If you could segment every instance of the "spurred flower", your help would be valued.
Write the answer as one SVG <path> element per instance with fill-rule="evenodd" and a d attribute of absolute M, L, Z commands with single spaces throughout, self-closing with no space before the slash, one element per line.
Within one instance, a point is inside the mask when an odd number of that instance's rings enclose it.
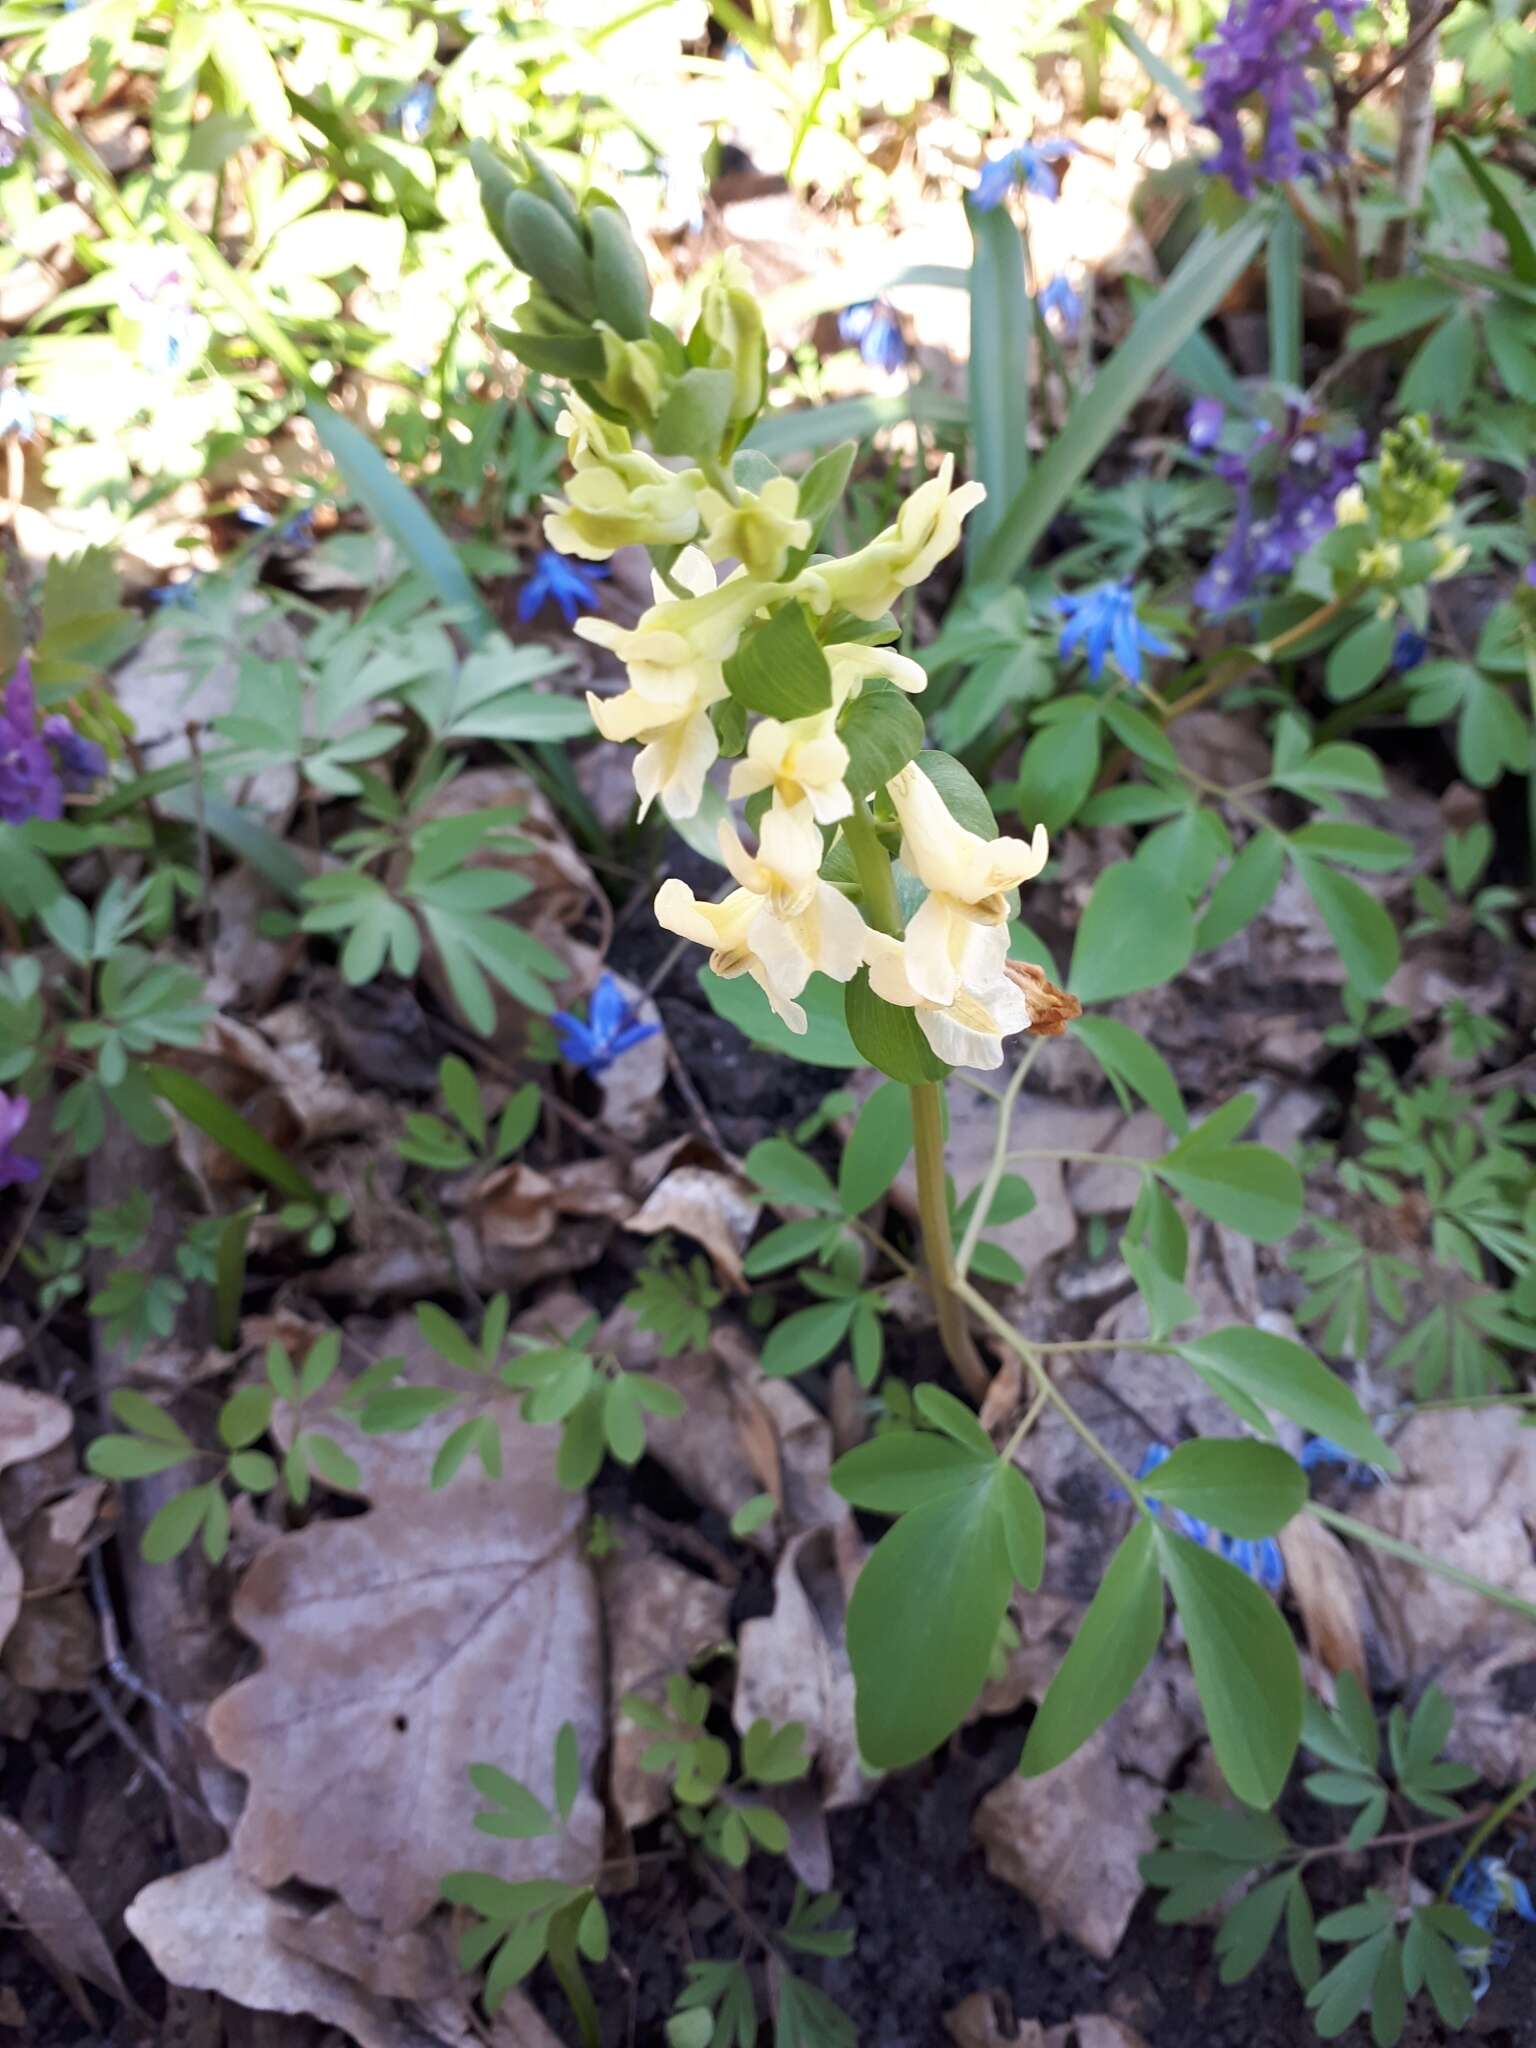
<path fill-rule="evenodd" d="M 902 826 L 901 859 L 930 892 L 907 926 L 905 971 L 913 986 L 927 1002 L 952 1005 L 961 989 L 990 989 L 1003 980 L 1008 942 L 1007 892 L 1038 874 L 1047 863 L 1048 843 L 1044 826 L 1037 826 L 1031 841 L 1007 837 L 986 841 L 957 822 L 927 773 L 911 762 L 886 786 Z"/>
<path fill-rule="evenodd" d="M 888 681 L 908 694 L 918 694 L 927 688 L 928 676 L 921 664 L 887 646 L 873 646 L 856 642 L 826 644 L 822 649 L 831 670 L 833 707 L 840 709 L 859 695 L 865 682 L 878 679 Z"/>
<path fill-rule="evenodd" d="M 699 471 L 672 472 L 647 453 L 633 449 L 627 429 L 601 418 L 574 396 L 556 424 L 568 437 L 568 455 L 573 467 L 564 498 L 550 497 L 543 530 L 551 547 L 563 554 L 601 562 L 625 544 L 674 545 L 692 541 L 701 523 L 697 489 L 703 478 Z"/>
<path fill-rule="evenodd" d="M 974 985 L 958 986 L 949 1001 L 933 1001 L 913 984 L 911 943 L 869 929 L 865 935 L 871 992 L 888 1002 L 911 1010 L 933 1053 L 950 1065 L 994 1070 L 1003 1063 L 1003 1039 L 1030 1026 L 1030 1009 L 1025 993 L 1004 973 Z"/>
<path fill-rule="evenodd" d="M 805 802 L 817 824 L 833 824 L 852 812 L 852 800 L 844 781 L 849 765 L 849 751 L 835 730 L 836 712 L 829 710 L 789 722 L 762 717 L 749 734 L 746 755 L 732 767 L 728 794 L 733 801 L 771 788 L 777 804 L 790 809 Z"/>
<path fill-rule="evenodd" d="M 849 557 L 808 567 L 801 580 L 807 596 L 823 611 L 835 604 L 865 620 L 879 619 L 906 589 L 922 582 L 959 541 L 964 517 L 985 497 L 985 487 L 975 480 L 953 487 L 954 457 L 946 454 L 938 474 L 923 484 L 903 505 L 894 524 Z"/>
<path fill-rule="evenodd" d="M 766 482 L 759 492 L 742 491 L 733 504 L 711 487 L 698 492 L 697 507 L 704 529 L 701 546 L 712 561 L 735 559 L 752 575 L 768 582 L 782 575 L 789 553 L 807 547 L 812 535 L 811 521 L 798 516 L 798 486 L 791 477 L 775 477 Z"/>
<path fill-rule="evenodd" d="M 711 969 L 726 979 L 747 972 L 762 987 L 776 1013 L 797 1034 L 807 1030 L 806 1015 L 796 1000 L 814 971 L 846 983 L 864 962 L 866 930 L 858 910 L 818 874 L 823 842 L 807 805 L 788 810 L 775 807 L 764 816 L 758 852 L 750 855 L 731 825 L 721 824 L 721 855 L 740 886 L 720 904 L 699 902 L 684 882 L 673 877 L 663 884 L 654 906 L 662 927 L 711 948 Z"/>
<path fill-rule="evenodd" d="M 719 742 L 708 708 L 728 695 L 722 664 L 734 651 L 744 626 L 765 594 L 764 586 L 742 575 L 716 586 L 714 570 L 700 552 L 689 548 L 679 557 L 672 574 L 693 596 L 685 600 L 673 599 L 658 578 L 652 579 L 657 601 L 630 630 L 601 619 L 583 618 L 576 623 L 576 633 L 617 653 L 626 665 L 630 687 L 618 697 L 604 698 L 588 691 L 587 703 L 597 729 L 609 740 L 639 740 L 643 746 L 634 766 L 642 817 L 659 796 L 671 817 L 686 818 L 697 813 L 708 771 L 718 757 Z"/>
<path fill-rule="evenodd" d="M 56 820 L 62 815 L 64 786 L 54 757 L 36 725 L 36 706 L 29 661 L 24 657 L 18 664 L 0 706 L 0 823 L 17 826 L 33 819 Z"/>

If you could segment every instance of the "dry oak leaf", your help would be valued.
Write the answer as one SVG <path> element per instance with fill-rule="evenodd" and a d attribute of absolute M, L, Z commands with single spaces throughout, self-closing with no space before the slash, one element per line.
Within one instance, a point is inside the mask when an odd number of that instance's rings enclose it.
<path fill-rule="evenodd" d="M 0 1471 L 44 1455 L 68 1439 L 74 1422 L 68 1405 L 48 1395 L 0 1383 Z M 4 1642 L 20 1615 L 24 1580 L 21 1564 L 0 1530 L 0 1645 Z"/>
<path fill-rule="evenodd" d="M 0 1814 L 0 1900 L 7 1917 L 25 1929 L 43 1949 L 66 1980 L 82 2012 L 91 2017 L 90 2004 L 79 1996 L 75 1979 L 82 1978 L 132 2007 L 111 1951 L 71 1880 L 42 1848 L 13 1820 Z"/>
<path fill-rule="evenodd" d="M 587 1879 L 600 1854 L 601 1812 L 584 1787 L 562 1835 L 523 1843 L 473 1837 L 469 1764 L 493 1762 L 550 1801 L 554 1745 L 561 1723 L 572 1721 L 588 1771 L 604 1737 L 598 1602 L 582 1540 L 585 1502 L 554 1485 L 546 1433 L 511 1422 L 503 1427 L 505 1477 L 443 1494 L 396 1494 L 365 1516 L 316 1524 L 271 1546 L 251 1566 L 234 1601 L 233 1620 L 264 1650 L 264 1668 L 213 1702 L 207 1727 L 219 1757 L 249 1778 L 248 1800 L 232 1842 L 240 1870 L 263 1885 L 295 1878 L 338 1892 L 354 1912 L 392 1934 L 417 1924 L 436 1904 L 441 1875 L 463 1863 L 471 1840 L 477 1867 L 504 1879 Z"/>
<path fill-rule="evenodd" d="M 125 1911 L 125 1923 L 167 1981 L 182 1988 L 210 1991 L 254 2011 L 314 2017 L 340 2030 L 361 2048 L 437 2048 L 440 2040 L 333 1970 L 286 1946 L 282 1937 L 286 1924 L 304 1917 L 241 1874 L 232 1851 L 222 1856 L 152 1883 L 140 1891 Z"/>

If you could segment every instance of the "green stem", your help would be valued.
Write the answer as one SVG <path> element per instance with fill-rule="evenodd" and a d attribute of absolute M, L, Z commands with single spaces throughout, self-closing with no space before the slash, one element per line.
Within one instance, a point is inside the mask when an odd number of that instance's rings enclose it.
<path fill-rule="evenodd" d="M 968 1273 L 980 1235 L 990 1213 L 1006 1162 L 1009 1133 L 1019 1093 L 1043 1041 L 1037 1038 L 1024 1052 L 1006 1088 L 999 1107 L 992 1153 L 987 1172 L 979 1189 L 956 1258 L 957 1278 L 964 1279 Z"/>
<path fill-rule="evenodd" d="M 1528 1775 L 1488 1812 L 1466 1844 L 1443 1884 L 1439 1896 L 1442 1903 L 1448 1898 L 1469 1863 L 1485 1842 L 1509 1817 L 1514 1811 L 1536 1792 L 1536 1772 Z"/>
<path fill-rule="evenodd" d="M 921 1238 L 928 1283 L 945 1352 L 967 1391 L 979 1401 L 985 1394 L 991 1379 L 975 1348 L 963 1306 L 954 1292 L 956 1277 L 945 1166 L 942 1100 L 937 1082 L 910 1086 Z M 865 799 L 856 796 L 851 815 L 844 820 L 843 832 L 858 874 L 866 921 L 875 929 L 895 938 L 902 934 L 902 921 L 893 872 Z"/>
<path fill-rule="evenodd" d="M 854 797 L 852 814 L 843 822 L 843 835 L 853 858 L 863 899 L 863 911 L 866 922 L 875 929 L 887 935 L 900 938 L 903 928 L 894 876 L 890 861 L 881 844 L 875 823 L 864 797 Z"/>
<path fill-rule="evenodd" d="M 920 1221 L 926 1267 L 940 1334 L 948 1357 L 968 1391 L 979 1401 L 987 1391 L 991 1379 L 975 1348 L 957 1284 L 951 1231 L 945 1162 L 942 1100 L 938 1083 L 931 1082 L 910 1086 Z"/>
<path fill-rule="evenodd" d="M 1477 1593 L 1490 1602 L 1536 1623 L 1536 1605 L 1474 1574 L 1437 1558 L 1398 1538 L 1392 1537 L 1365 1522 L 1313 1501 L 1307 1510 L 1312 1516 L 1346 1535 L 1415 1565 L 1426 1572 Z"/>
<path fill-rule="evenodd" d="M 700 460 L 699 466 L 707 481 L 731 506 L 737 506 L 741 503 L 738 487 L 726 468 L 720 461 L 710 458 Z"/>
<path fill-rule="evenodd" d="M 1142 1513 L 1148 1512 L 1145 1491 L 1055 1386 L 1034 1347 L 966 1280 L 956 1282 L 956 1291 L 962 1301 L 1017 1355 L 1031 1375 L 1040 1394 L 1053 1405 L 1096 1458 L 1107 1468 Z"/>

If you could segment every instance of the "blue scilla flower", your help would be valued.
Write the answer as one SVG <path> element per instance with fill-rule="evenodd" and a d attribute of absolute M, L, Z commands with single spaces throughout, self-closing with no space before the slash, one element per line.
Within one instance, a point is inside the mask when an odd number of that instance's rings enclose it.
<path fill-rule="evenodd" d="M 402 99 L 395 111 L 402 140 L 409 144 L 419 143 L 428 129 L 436 103 L 436 89 L 429 81 L 420 81 Z"/>
<path fill-rule="evenodd" d="M 613 976 L 604 972 L 590 998 L 585 1022 L 567 1011 L 555 1011 L 552 1017 L 563 1059 L 590 1074 L 601 1073 L 626 1052 L 659 1033 L 659 1024 L 638 1021 Z"/>
<path fill-rule="evenodd" d="M 22 441 L 32 440 L 36 427 L 36 414 L 28 393 L 20 385 L 8 384 L 0 387 L 0 438 L 13 434 Z"/>
<path fill-rule="evenodd" d="M 991 159 L 983 166 L 978 182 L 971 195 L 971 204 L 981 211 L 991 211 L 1000 205 L 1014 185 L 1021 183 L 1031 192 L 1053 201 L 1058 195 L 1060 181 L 1050 165 L 1078 152 L 1077 145 L 1067 139 L 1051 138 L 1037 144 L 1029 142 L 1015 145 Z"/>
<path fill-rule="evenodd" d="M 1391 658 L 1391 668 L 1400 674 L 1419 666 L 1428 652 L 1428 638 L 1414 626 L 1405 623 L 1399 628 L 1394 640 Z"/>
<path fill-rule="evenodd" d="M 1300 1462 L 1305 1469 L 1313 1471 L 1325 1466 L 1337 1465 L 1344 1468 L 1344 1476 L 1350 1485 L 1364 1487 L 1376 1486 L 1387 1476 L 1383 1469 L 1358 1459 L 1349 1450 L 1326 1438 L 1314 1437 L 1308 1441 L 1300 1455 Z"/>
<path fill-rule="evenodd" d="M 1219 1542 L 1219 1553 L 1258 1584 L 1273 1597 L 1277 1597 L 1283 1588 L 1285 1581 L 1284 1563 L 1278 1544 L 1272 1537 L 1257 1539 L 1240 1539 L 1224 1535 Z"/>
<path fill-rule="evenodd" d="M 901 368 L 906 363 L 908 351 L 895 310 L 885 299 L 877 299 L 855 302 L 838 315 L 837 326 L 840 339 L 855 346 L 866 363 L 889 374 Z"/>
<path fill-rule="evenodd" d="M 533 570 L 519 595 L 517 606 L 518 617 L 525 622 L 532 620 L 546 602 L 555 602 L 568 624 L 573 624 L 579 614 L 592 610 L 596 604 L 595 583 L 608 575 L 608 566 L 574 560 L 551 548 L 545 548 L 539 553 Z"/>
<path fill-rule="evenodd" d="M 1053 278 L 1039 291 L 1037 303 L 1040 314 L 1045 317 L 1055 314 L 1059 319 L 1062 331 L 1069 339 L 1076 336 L 1081 322 L 1082 300 L 1064 273 Z"/>
<path fill-rule="evenodd" d="M 1133 586 L 1128 579 L 1101 584 L 1081 593 L 1063 593 L 1055 599 L 1055 608 L 1065 616 L 1058 646 L 1064 659 L 1082 649 L 1093 677 L 1100 678 L 1110 654 L 1126 679 L 1138 684 L 1143 678 L 1143 653 L 1172 654 L 1178 651 L 1174 645 L 1142 623 L 1137 614 Z"/>
<path fill-rule="evenodd" d="M 1463 1945 L 1457 1951 L 1459 1961 L 1474 1975 L 1473 1996 L 1480 2001 L 1489 1989 L 1491 1967 L 1502 1967 L 1513 1954 L 1513 1943 L 1494 1935 L 1495 1922 L 1501 1912 L 1512 1911 L 1527 1922 L 1536 1922 L 1536 1912 L 1527 1883 L 1511 1874 L 1502 1858 L 1480 1856 L 1468 1864 L 1450 1893 L 1450 1902 L 1465 1912 L 1489 1936 L 1485 1943 Z"/>

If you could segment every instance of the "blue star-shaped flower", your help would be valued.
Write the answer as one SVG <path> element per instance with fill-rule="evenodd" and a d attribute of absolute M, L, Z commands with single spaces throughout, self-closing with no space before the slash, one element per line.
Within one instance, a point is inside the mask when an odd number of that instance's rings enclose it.
<path fill-rule="evenodd" d="M 586 1021 L 566 1011 L 555 1011 L 552 1016 L 562 1057 L 574 1066 L 593 1075 L 604 1071 L 626 1052 L 659 1033 L 660 1025 L 638 1021 L 613 976 L 604 972 L 590 998 Z"/>
<path fill-rule="evenodd" d="M 1143 623 L 1137 615 L 1134 591 L 1129 579 L 1100 584 L 1084 592 L 1059 595 L 1054 607 L 1065 616 L 1058 648 L 1065 659 L 1082 648 L 1092 677 L 1100 678 L 1110 654 L 1125 678 L 1135 684 L 1143 678 L 1143 653 L 1174 654 L 1178 648 Z"/>
<path fill-rule="evenodd" d="M 1278 1545 L 1273 1538 L 1243 1539 L 1224 1536 L 1220 1540 L 1220 1554 L 1255 1581 L 1272 1596 L 1278 1596 L 1284 1585 L 1285 1575 L 1283 1559 Z"/>
<path fill-rule="evenodd" d="M 840 339 L 856 346 L 864 362 L 889 374 L 901 368 L 907 360 L 907 347 L 894 308 L 883 298 L 854 303 L 839 314 L 837 322 Z"/>
<path fill-rule="evenodd" d="M 1041 316 L 1058 315 L 1063 333 L 1070 339 L 1078 333 L 1082 312 L 1082 299 L 1064 274 L 1052 278 L 1040 291 L 1036 300 Z"/>
<path fill-rule="evenodd" d="M 1379 1484 L 1386 1476 L 1383 1470 L 1357 1458 L 1349 1450 L 1326 1438 L 1312 1437 L 1300 1453 L 1300 1463 L 1306 1470 L 1315 1470 L 1322 1466 L 1335 1465 L 1343 1467 L 1348 1483 L 1355 1486 L 1369 1487 Z"/>
<path fill-rule="evenodd" d="M 539 553 L 532 572 L 519 595 L 517 606 L 518 617 L 525 623 L 532 620 L 546 602 L 555 602 L 568 624 L 573 624 L 579 614 L 594 609 L 597 602 L 594 584 L 609 574 L 607 565 L 576 561 L 551 548 L 545 548 Z"/>
<path fill-rule="evenodd" d="M 971 204 L 981 211 L 991 211 L 1003 201 L 1015 184 L 1021 183 L 1030 191 L 1050 200 L 1057 199 L 1060 181 L 1050 165 L 1078 152 L 1078 145 L 1066 139 L 1051 138 L 1037 144 L 1030 142 L 1015 145 L 991 159 L 983 166 L 978 182 L 971 195 Z"/>

